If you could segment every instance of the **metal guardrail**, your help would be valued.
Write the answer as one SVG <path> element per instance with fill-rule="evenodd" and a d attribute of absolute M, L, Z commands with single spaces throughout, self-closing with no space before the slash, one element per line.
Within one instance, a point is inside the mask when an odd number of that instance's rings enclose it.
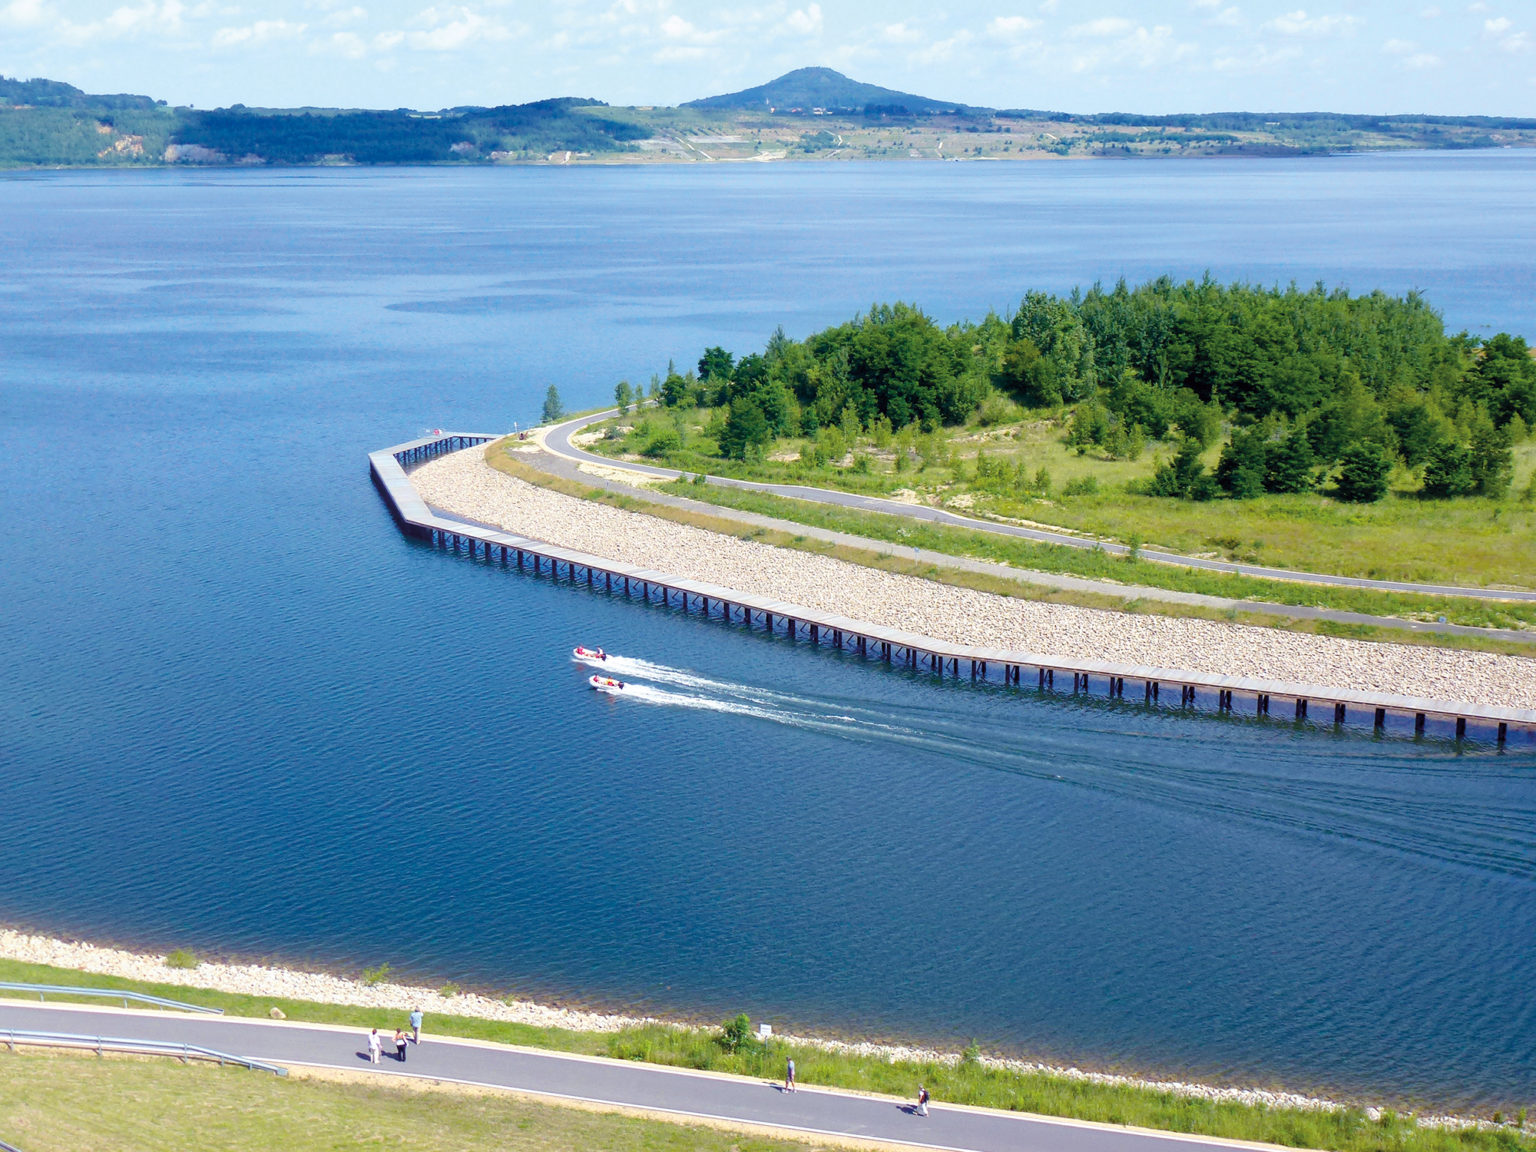
<path fill-rule="evenodd" d="M 0 1140 L 0 1152 L 21 1152 L 21 1150 L 3 1140 Z"/>
<path fill-rule="evenodd" d="M 168 1007 L 194 1012 L 222 1015 L 224 1010 L 220 1008 L 196 1005 L 137 992 L 125 990 L 9 982 L 0 982 L 0 991 L 13 991 L 36 992 L 40 1000 L 44 1000 L 47 994 L 83 996 L 122 1000 L 125 1008 L 130 1000 L 162 1007 Z"/>
<path fill-rule="evenodd" d="M 127 1052 L 141 1054 L 174 1056 L 186 1061 L 195 1058 L 217 1061 L 220 1065 L 237 1064 L 253 1070 L 270 1072 L 280 1076 L 287 1076 L 287 1069 L 280 1066 L 219 1051 L 197 1045 L 173 1042 L 24 1030 L 0 1029 L 0 1042 L 13 1049 L 19 1044 L 53 1047 L 81 1048 L 94 1051 L 99 1055 L 105 1051 Z"/>

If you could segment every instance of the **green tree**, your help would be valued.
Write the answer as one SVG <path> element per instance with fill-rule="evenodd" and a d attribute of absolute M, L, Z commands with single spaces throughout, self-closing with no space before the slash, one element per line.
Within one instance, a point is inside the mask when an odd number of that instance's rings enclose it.
<path fill-rule="evenodd" d="M 1469 390 L 1476 401 L 1485 404 L 1495 424 L 1503 427 L 1516 412 L 1528 426 L 1536 420 L 1536 364 L 1524 339 L 1500 333 L 1484 343 L 1468 383 Z"/>
<path fill-rule="evenodd" d="M 1273 493 L 1297 493 L 1310 491 L 1314 487 L 1313 470 L 1317 462 L 1304 427 L 1297 425 L 1280 440 L 1269 443 L 1266 448 L 1264 474 L 1264 489 Z"/>
<path fill-rule="evenodd" d="M 670 372 L 662 383 L 660 396 L 661 402 L 665 407 L 688 407 L 692 399 L 690 381 L 685 377 L 674 372 Z"/>
<path fill-rule="evenodd" d="M 1223 449 L 1215 471 L 1215 480 L 1234 499 L 1250 499 L 1264 493 L 1267 462 L 1267 430 L 1260 425 L 1247 429 L 1235 429 L 1228 443 Z"/>
<path fill-rule="evenodd" d="M 631 386 L 627 380 L 621 380 L 615 387 L 615 400 L 619 415 L 624 415 L 628 413 L 630 406 L 635 400 Z"/>
<path fill-rule="evenodd" d="M 748 396 L 731 401 L 729 413 L 719 441 L 721 454 L 733 459 L 744 460 L 761 450 L 772 438 L 771 430 L 761 407 L 755 398 Z"/>
<path fill-rule="evenodd" d="M 1514 462 L 1507 428 L 1497 428 L 1485 413 L 1479 412 L 1472 425 L 1468 454 L 1469 468 L 1477 489 L 1481 494 L 1495 498 L 1502 497 L 1508 490 L 1513 476 Z"/>
<path fill-rule="evenodd" d="M 1200 458 L 1201 446 L 1193 438 L 1184 440 L 1173 460 L 1158 464 L 1146 486 L 1146 492 L 1151 495 L 1183 498 L 1200 501 L 1211 499 L 1217 491 L 1217 485 Z"/>
<path fill-rule="evenodd" d="M 559 422 L 565 414 L 562 402 L 556 387 L 552 383 L 547 390 L 542 409 L 542 423 L 551 424 Z"/>
<path fill-rule="evenodd" d="M 733 355 L 721 347 L 716 346 L 706 349 L 697 364 L 699 379 L 707 381 L 727 380 L 731 377 L 734 365 Z"/>
<path fill-rule="evenodd" d="M 1347 446 L 1340 455 L 1340 470 L 1335 482 L 1335 498 L 1352 503 L 1374 503 L 1383 498 L 1388 490 L 1388 481 L 1392 465 L 1391 459 L 1381 445 L 1373 441 L 1357 441 Z"/>
<path fill-rule="evenodd" d="M 1470 453 L 1464 446 L 1451 439 L 1445 439 L 1429 449 L 1425 458 L 1421 494 L 1436 500 L 1468 495 L 1476 489 L 1476 481 L 1472 473 Z"/>

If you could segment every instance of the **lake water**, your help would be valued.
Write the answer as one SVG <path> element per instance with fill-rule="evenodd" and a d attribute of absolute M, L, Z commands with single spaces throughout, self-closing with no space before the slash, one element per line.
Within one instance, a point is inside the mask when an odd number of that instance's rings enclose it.
<path fill-rule="evenodd" d="M 1536 1091 L 1536 756 L 1349 736 L 960 687 L 474 563 L 402 539 L 368 481 L 364 454 L 438 426 L 491 431 L 534 419 L 550 382 L 575 409 L 712 345 L 758 349 L 778 323 L 799 336 L 884 299 L 916 300 L 943 321 L 1012 307 L 1024 291 L 1163 274 L 1425 290 L 1453 328 L 1536 334 L 1536 152 L 1261 161 L 677 168 L 11 174 L 0 181 L 0 755 L 0 921 L 88 938 L 353 968 L 388 960 L 402 974 L 573 1001 L 717 1018 L 743 1009 L 778 1024 L 986 1046 L 1087 1065 L 1465 1104 L 1530 1103 Z M 567 657 L 579 641 L 649 662 L 652 702 L 598 698 Z"/>

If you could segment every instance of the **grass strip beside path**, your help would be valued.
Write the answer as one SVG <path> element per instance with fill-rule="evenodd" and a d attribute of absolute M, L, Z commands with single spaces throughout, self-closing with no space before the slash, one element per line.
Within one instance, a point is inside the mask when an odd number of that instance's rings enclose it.
<path fill-rule="evenodd" d="M 1449 622 L 1474 627 L 1503 628 L 1536 627 L 1536 601 L 1487 601 L 1471 598 L 1403 593 L 1271 579 L 1185 567 L 1091 549 L 1079 549 L 900 517 L 889 513 L 868 512 L 748 490 L 676 481 L 659 486 L 660 490 L 714 504 L 883 541 L 1044 572 L 1064 574 L 1231 599 L 1313 607 L 1414 620 L 1431 620 L 1443 615 Z"/>
<path fill-rule="evenodd" d="M 655 1024 L 636 1026 L 612 1033 L 588 1033 L 450 1015 L 451 1000 L 440 1005 L 426 1004 L 428 1033 L 775 1079 L 782 1076 L 785 1058 L 793 1056 L 801 1083 L 910 1097 L 921 1082 L 940 1101 L 1337 1152 L 1536 1152 L 1536 1136 L 1510 1126 L 1452 1129 L 1419 1125 L 1411 1115 L 1387 1111 L 1374 1119 L 1358 1106 L 1311 1110 L 1209 1100 L 1127 1083 L 1104 1084 L 1043 1072 L 1025 1072 L 978 1061 L 900 1060 L 773 1041 L 727 1052 L 711 1031 Z M 11 960 L 0 960 L 0 980 L 133 990 L 224 1010 L 227 1015 L 265 1018 L 275 1005 L 291 1020 L 355 1026 L 360 1030 L 401 1026 L 403 1010 L 356 1007 L 246 995 L 118 978 Z"/>
<path fill-rule="evenodd" d="M 1416 632 L 1367 624 L 1299 618 L 1139 598 L 1129 588 L 1125 596 L 1065 589 L 936 565 L 894 554 L 836 544 L 800 534 L 744 525 L 737 521 L 603 489 L 543 471 L 492 445 L 486 451 L 487 464 L 508 475 L 562 494 L 735 537 L 836 558 L 867 567 L 1015 598 L 1150 615 L 1208 619 L 1353 639 L 1526 656 L 1536 655 L 1536 634 L 1530 643 L 1498 637 Z M 765 494 L 675 482 L 660 487 L 675 494 L 838 532 L 889 540 L 895 546 L 996 561 L 1021 568 L 1160 586 L 1141 578 L 1144 570 L 1163 575 L 1168 566 L 937 525 L 914 524 L 886 514 L 848 512 L 846 522 L 836 514 L 847 510 Z M 1231 580 L 1301 595 L 1289 603 L 1313 604 L 1374 615 L 1408 617 L 1385 600 L 1412 600 L 1418 614 L 1431 619 L 1442 599 L 1364 592 L 1360 604 L 1323 604 L 1328 588 L 1213 574 L 1212 580 Z M 979 538 L 979 545 L 1018 545 L 1012 556 L 992 555 L 983 548 L 970 552 L 947 538 L 949 533 Z M 1459 601 L 1455 603 L 1486 614 L 1508 605 Z M 1232 586 L 1224 586 L 1207 594 L 1236 598 Z M 1536 605 L 1515 605 L 1529 614 L 1536 626 Z M 1053 564 L 1029 562 L 1037 549 Z M 1069 565 L 1080 562 L 1094 570 L 1080 572 Z"/>

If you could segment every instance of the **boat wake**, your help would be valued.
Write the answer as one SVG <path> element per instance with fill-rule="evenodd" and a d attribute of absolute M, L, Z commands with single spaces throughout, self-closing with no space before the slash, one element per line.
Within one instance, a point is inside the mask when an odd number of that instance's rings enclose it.
<path fill-rule="evenodd" d="M 1530 763 L 1339 739 L 1320 733 L 1284 735 L 1229 722 L 1149 716 L 1134 723 L 1139 730 L 1127 742 L 1124 713 L 1114 722 L 1063 699 L 1024 718 L 1013 708 L 993 713 L 909 701 L 897 708 L 887 701 L 803 695 L 713 678 L 642 659 L 611 655 L 591 665 L 624 684 L 613 696 L 640 704 L 734 715 L 941 759 L 951 770 L 969 768 L 1004 772 L 1058 786 L 1086 789 L 1110 800 L 1215 815 L 1233 824 L 1294 835 L 1299 833 L 1536 881 L 1536 841 L 1528 830 L 1536 820 L 1536 798 L 1527 787 L 1508 789 L 1529 772 Z M 1489 795 L 1469 802 L 1460 792 L 1474 776 Z M 1189 755 L 1190 741 L 1207 746 L 1200 756 Z"/>

